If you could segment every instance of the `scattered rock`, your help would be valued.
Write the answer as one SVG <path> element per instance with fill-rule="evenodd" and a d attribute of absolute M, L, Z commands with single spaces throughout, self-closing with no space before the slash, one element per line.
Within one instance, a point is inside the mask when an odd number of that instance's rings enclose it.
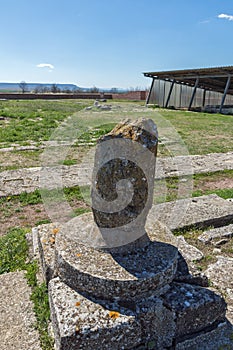
<path fill-rule="evenodd" d="M 200 333 L 193 336 L 176 344 L 175 350 L 208 350 L 233 349 L 233 342 L 232 338 L 233 328 L 230 323 L 226 321 L 221 323 L 216 327 L 214 329 L 205 331 Z"/>
<path fill-rule="evenodd" d="M 221 253 L 221 249 L 218 248 L 214 248 L 213 250 L 213 254 L 217 254 Z"/>
<path fill-rule="evenodd" d="M 229 198 L 225 200 L 228 200 L 226 201 L 233 202 L 233 198 Z"/>
<path fill-rule="evenodd" d="M 187 243 L 184 237 L 183 236 L 179 236 L 178 238 L 177 245 L 179 252 L 181 253 L 185 260 L 186 260 L 189 262 L 193 261 L 197 261 L 201 260 L 204 256 L 202 252 L 197 248 Z"/>
<path fill-rule="evenodd" d="M 233 224 L 229 224 L 231 225 L 220 227 L 205 231 L 198 237 L 198 240 L 206 244 L 210 243 L 215 245 L 219 245 L 215 242 L 216 239 L 224 239 L 218 242 L 224 242 L 218 244 L 220 245 L 226 243 L 233 235 Z"/>
<path fill-rule="evenodd" d="M 223 239 L 214 243 L 214 246 L 219 247 L 217 246 L 221 246 L 227 243 L 229 241 L 227 239 Z"/>

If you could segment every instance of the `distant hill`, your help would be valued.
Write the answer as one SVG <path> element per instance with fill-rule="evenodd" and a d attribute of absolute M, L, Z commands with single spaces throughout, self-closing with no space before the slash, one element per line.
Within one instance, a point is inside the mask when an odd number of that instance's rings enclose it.
<path fill-rule="evenodd" d="M 43 88 L 48 88 L 46 89 L 51 90 L 51 88 L 54 84 L 59 89 L 63 91 L 68 90 L 70 91 L 79 90 L 83 92 L 96 92 L 94 91 L 93 90 L 94 86 L 91 88 L 80 87 L 74 84 L 67 84 L 41 83 L 26 83 L 26 91 L 24 92 L 34 92 L 35 90 L 39 90 L 36 92 L 42 92 Z M 0 82 L 0 94 L 1 92 L 10 93 L 15 93 L 23 91 L 19 88 L 19 83 L 12 83 Z M 109 93 L 123 93 L 128 91 L 128 89 L 116 88 L 98 88 L 98 91 Z"/>
<path fill-rule="evenodd" d="M 1 83 L 0 81 L 0 92 L 17 92 L 21 91 L 20 86 L 19 88 L 19 83 Z M 30 92 L 36 89 L 37 88 L 48 88 L 50 89 L 54 84 L 32 83 L 26 83 L 27 88 L 27 92 Z M 77 85 L 73 84 L 55 84 L 58 88 L 62 90 L 75 90 L 80 89 Z"/>

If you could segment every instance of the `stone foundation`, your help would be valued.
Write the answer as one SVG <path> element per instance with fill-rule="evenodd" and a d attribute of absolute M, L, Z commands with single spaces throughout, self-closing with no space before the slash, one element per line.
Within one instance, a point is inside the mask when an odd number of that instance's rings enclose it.
<path fill-rule="evenodd" d="M 197 282 L 179 262 L 180 256 L 176 247 L 167 243 L 160 243 L 156 241 L 156 234 L 147 233 L 151 241 L 150 245 L 138 254 L 133 252 L 127 256 L 115 255 L 103 251 L 99 251 L 76 242 L 66 237 L 63 226 L 47 224 L 41 226 L 37 232 L 37 237 L 40 243 L 43 239 L 43 244 L 39 244 L 40 256 L 43 251 L 44 271 L 48 283 L 52 322 L 54 331 L 57 350 L 98 349 L 188 349 L 192 350 L 207 349 L 216 349 L 227 341 L 225 333 L 229 336 L 230 328 L 225 318 L 226 304 L 223 298 L 208 288 L 204 288 L 195 284 Z M 175 282 L 177 276 L 186 278 L 191 283 Z M 80 230 L 85 230 L 82 217 Z M 208 347 L 204 348 L 206 339 L 209 339 Z M 90 213 L 82 215 L 90 218 Z M 170 231 L 166 228 L 168 238 Z M 52 274 L 45 273 L 49 270 Z"/>

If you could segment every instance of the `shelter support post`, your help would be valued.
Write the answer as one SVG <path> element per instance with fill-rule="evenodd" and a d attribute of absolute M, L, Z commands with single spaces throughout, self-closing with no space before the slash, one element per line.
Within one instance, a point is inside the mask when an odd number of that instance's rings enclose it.
<path fill-rule="evenodd" d="M 146 100 L 146 105 L 150 103 L 149 102 L 154 85 L 155 79 L 156 78 L 153 78 L 150 89 L 149 93 Z"/>
<path fill-rule="evenodd" d="M 230 84 L 231 80 L 231 76 L 229 75 L 227 80 L 223 96 L 222 95 L 222 99 L 221 104 L 219 109 L 219 113 L 222 113 L 222 109 L 225 101 L 226 95 L 228 91 Z"/>
<path fill-rule="evenodd" d="M 206 89 L 204 89 L 203 92 L 202 107 L 206 106 L 205 105 L 206 95 Z"/>
<path fill-rule="evenodd" d="M 165 108 L 169 107 L 168 106 L 169 101 L 171 96 L 172 91 L 174 86 L 175 80 L 173 80 L 169 90 L 168 96 L 165 104 Z"/>
<path fill-rule="evenodd" d="M 188 110 L 191 110 L 192 104 L 195 96 L 199 81 L 199 77 L 197 77 L 195 83 L 193 90 L 193 91 L 189 105 Z"/>

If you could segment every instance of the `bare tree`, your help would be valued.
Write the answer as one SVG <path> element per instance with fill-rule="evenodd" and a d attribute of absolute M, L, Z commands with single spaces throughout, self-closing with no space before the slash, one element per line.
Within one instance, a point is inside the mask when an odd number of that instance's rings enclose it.
<path fill-rule="evenodd" d="M 21 81 L 19 84 L 19 87 L 22 91 L 22 93 L 25 93 L 27 89 L 27 83 L 25 81 Z"/>
<path fill-rule="evenodd" d="M 50 89 L 52 93 L 59 93 L 60 91 L 59 86 L 58 88 L 57 84 L 52 84 L 51 89 Z"/>
<path fill-rule="evenodd" d="M 118 93 L 118 89 L 116 87 L 112 87 L 110 91 L 112 93 Z"/>
<path fill-rule="evenodd" d="M 91 93 L 98 93 L 99 92 L 99 88 L 98 88 L 95 86 L 93 86 L 90 90 Z"/>

